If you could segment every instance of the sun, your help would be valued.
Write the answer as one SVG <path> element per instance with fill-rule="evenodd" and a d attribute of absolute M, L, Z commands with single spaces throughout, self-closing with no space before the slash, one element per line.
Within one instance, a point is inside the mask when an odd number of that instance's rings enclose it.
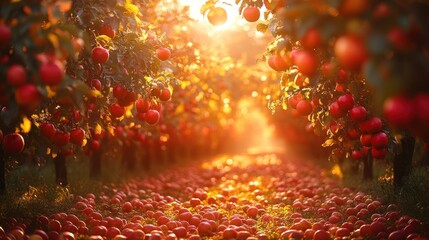
<path fill-rule="evenodd" d="M 231 30 L 242 26 L 246 23 L 239 14 L 239 10 L 237 5 L 232 0 L 225 1 L 221 4 L 217 5 L 217 7 L 220 7 L 226 10 L 227 15 L 227 19 L 225 23 L 219 26 L 214 26 L 209 23 L 206 15 L 202 15 L 200 11 L 201 8 L 205 2 L 205 0 L 179 0 L 179 3 L 185 6 L 189 6 L 189 16 L 199 22 L 203 23 L 207 28 L 211 28 L 216 31 L 220 31 Z"/>

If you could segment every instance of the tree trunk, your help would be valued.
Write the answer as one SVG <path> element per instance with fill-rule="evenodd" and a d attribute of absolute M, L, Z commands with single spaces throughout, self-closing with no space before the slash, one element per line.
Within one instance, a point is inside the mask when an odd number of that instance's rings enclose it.
<path fill-rule="evenodd" d="M 135 149 L 132 145 L 132 143 L 124 143 L 122 151 L 122 157 L 123 163 L 124 163 L 127 170 L 134 170 L 136 166 L 136 162 Z"/>
<path fill-rule="evenodd" d="M 401 151 L 396 152 L 393 162 L 394 186 L 395 190 L 400 189 L 403 185 L 406 179 L 410 174 L 412 167 L 412 161 L 414 152 L 415 142 L 416 141 L 414 137 L 406 133 L 400 141 Z"/>
<path fill-rule="evenodd" d="M 144 170 L 146 171 L 151 169 L 151 160 L 149 150 L 146 145 L 144 145 L 144 149 L 141 151 L 140 156 L 140 163 Z"/>
<path fill-rule="evenodd" d="M 59 153 L 53 160 L 54 160 L 56 176 L 56 183 L 64 187 L 68 185 L 67 173 L 66 162 L 66 157 L 62 154 Z"/>
<path fill-rule="evenodd" d="M 373 158 L 370 152 L 363 157 L 363 180 L 365 181 L 369 181 L 373 179 Z"/>
<path fill-rule="evenodd" d="M 168 161 L 170 163 L 176 163 L 176 149 L 174 143 L 168 143 L 166 151 L 167 151 Z"/>
<path fill-rule="evenodd" d="M 5 171 L 5 165 L 6 157 L 2 148 L 0 146 L 0 195 L 2 195 L 6 193 L 6 188 Z"/>
<path fill-rule="evenodd" d="M 350 169 L 350 173 L 354 176 L 357 176 L 358 175 L 360 162 L 358 161 L 354 161 L 351 165 Z"/>
<path fill-rule="evenodd" d="M 100 176 L 101 172 L 101 161 L 102 153 L 101 149 L 96 150 L 98 151 L 93 152 L 92 156 L 91 154 L 90 165 L 90 177 L 93 178 Z"/>

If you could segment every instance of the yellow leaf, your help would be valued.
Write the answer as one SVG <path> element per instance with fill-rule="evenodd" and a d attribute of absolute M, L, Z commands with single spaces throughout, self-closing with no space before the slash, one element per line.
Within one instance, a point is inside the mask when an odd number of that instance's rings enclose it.
<path fill-rule="evenodd" d="M 102 130 L 102 128 L 100 124 L 97 124 L 94 129 L 95 134 L 101 134 Z"/>
<path fill-rule="evenodd" d="M 343 174 L 339 165 L 337 164 L 335 164 L 332 169 L 331 172 L 334 175 L 340 177 L 338 178 L 343 178 Z"/>
<path fill-rule="evenodd" d="M 58 38 L 55 34 L 51 33 L 49 33 L 48 36 L 47 36 L 49 40 L 56 50 L 57 49 L 59 48 L 59 42 Z"/>
<path fill-rule="evenodd" d="M 126 3 L 124 6 L 125 9 L 129 12 L 135 15 L 139 14 L 140 12 L 137 6 L 131 3 Z"/>
<path fill-rule="evenodd" d="M 113 46 L 113 44 L 110 37 L 105 35 L 98 35 L 96 38 L 96 42 L 101 45 L 105 47 L 108 46 Z"/>
<path fill-rule="evenodd" d="M 179 114 L 184 112 L 184 106 L 185 105 L 181 104 L 176 108 L 175 113 L 175 114 Z"/>
<path fill-rule="evenodd" d="M 327 139 L 322 145 L 322 147 L 327 147 L 332 146 L 337 143 L 336 142 L 334 139 L 333 139 Z"/>
<path fill-rule="evenodd" d="M 49 98 L 53 98 L 56 94 L 56 92 L 52 90 L 49 86 L 46 86 L 47 96 Z"/>
<path fill-rule="evenodd" d="M 30 120 L 26 117 L 24 117 L 21 124 L 20 125 L 21 131 L 22 133 L 26 133 L 30 132 L 32 124 Z"/>
<path fill-rule="evenodd" d="M 153 79 L 149 76 L 145 76 L 144 79 L 147 80 L 145 81 L 149 83 L 152 82 Z"/>
<path fill-rule="evenodd" d="M 103 96 L 101 92 L 97 90 L 93 90 L 95 89 L 91 90 L 91 96 L 94 97 L 102 97 Z"/>

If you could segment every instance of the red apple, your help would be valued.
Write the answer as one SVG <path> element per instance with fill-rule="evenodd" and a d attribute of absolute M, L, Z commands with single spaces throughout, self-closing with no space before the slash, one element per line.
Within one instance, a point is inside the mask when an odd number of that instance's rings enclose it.
<path fill-rule="evenodd" d="M 52 123 L 46 122 L 42 123 L 41 123 L 39 127 L 42 135 L 48 139 L 52 139 L 56 131 L 56 130 L 55 126 Z"/>
<path fill-rule="evenodd" d="M 16 101 L 19 105 L 27 107 L 34 108 L 38 106 L 41 100 L 42 96 L 35 85 L 33 84 L 25 84 L 16 89 L 15 93 L 15 97 Z"/>
<path fill-rule="evenodd" d="M 252 6 L 248 6 L 250 7 L 246 7 L 243 12 L 243 17 L 249 22 L 255 22 L 259 20 L 260 16 L 260 12 L 259 8 Z"/>
<path fill-rule="evenodd" d="M 349 34 L 350 35 L 344 35 L 339 37 L 335 43 L 334 47 L 334 51 L 335 55 L 339 62 L 345 69 L 352 70 L 359 70 L 366 61 L 368 56 L 364 41 L 361 37 L 357 35 L 353 35 Z"/>
<path fill-rule="evenodd" d="M 4 24 L 0 24 L 0 50 L 7 49 L 10 47 L 12 39 L 12 33 L 9 27 Z"/>
<path fill-rule="evenodd" d="M 165 61 L 169 59 L 171 57 L 171 53 L 169 49 L 164 47 L 157 49 L 157 56 L 161 61 Z"/>
<path fill-rule="evenodd" d="M 22 85 L 26 82 L 27 77 L 27 73 L 25 68 L 21 65 L 20 65 L 16 64 L 18 65 L 13 65 L 8 68 L 6 73 L 6 77 L 9 84 L 10 85 L 13 87 L 18 87 Z"/>
<path fill-rule="evenodd" d="M 76 145 L 80 146 L 82 145 L 85 138 L 85 133 L 83 129 L 81 128 L 76 128 L 72 130 L 71 129 L 70 136 L 70 142 Z"/>
<path fill-rule="evenodd" d="M 125 112 L 125 108 L 116 103 L 114 103 L 110 105 L 109 110 L 113 118 L 119 118 L 123 116 Z"/>
<path fill-rule="evenodd" d="M 354 99 L 352 94 L 346 94 L 341 96 L 340 96 L 337 101 L 339 105 L 339 106 L 343 112 L 347 111 L 353 108 L 354 104 Z"/>
<path fill-rule="evenodd" d="M 102 47 L 96 47 L 92 49 L 91 54 L 91 59 L 92 59 L 94 63 L 101 63 L 99 64 L 105 63 L 108 61 L 109 57 L 109 51 L 106 49 Z"/>
<path fill-rule="evenodd" d="M 330 115 L 334 117 L 335 118 L 339 118 L 343 116 L 344 114 L 344 113 L 341 109 L 337 101 L 333 102 L 329 107 L 329 111 Z"/>
<path fill-rule="evenodd" d="M 309 115 L 312 111 L 312 105 L 310 101 L 306 100 L 302 100 L 298 102 L 296 106 L 296 109 L 300 115 L 305 116 Z"/>
<path fill-rule="evenodd" d="M 145 113 L 149 110 L 150 106 L 150 102 L 148 100 L 144 99 L 139 99 L 135 101 L 136 112 L 137 111 L 139 113 Z"/>
<path fill-rule="evenodd" d="M 23 151 L 25 144 L 24 139 L 21 134 L 17 133 L 13 133 L 5 135 L 3 140 L 2 147 L 5 153 L 11 155 L 15 155 L 20 153 Z"/>
<path fill-rule="evenodd" d="M 157 124 L 160 118 L 160 115 L 158 111 L 153 109 L 151 109 L 147 111 L 145 117 L 146 122 L 151 125 Z"/>
<path fill-rule="evenodd" d="M 53 143 L 59 147 L 63 147 L 67 145 L 69 143 L 70 139 L 70 134 L 66 132 L 60 131 L 62 130 L 57 130 L 54 135 L 52 139 Z"/>
<path fill-rule="evenodd" d="M 365 120 L 367 116 L 367 112 L 365 108 L 362 106 L 355 106 L 350 110 L 350 114 L 349 112 L 350 117 L 353 121 L 360 122 Z"/>
<path fill-rule="evenodd" d="M 160 91 L 159 99 L 162 101 L 166 101 L 170 100 L 171 97 L 171 93 L 169 89 L 167 88 L 165 88 L 161 90 Z"/>
<path fill-rule="evenodd" d="M 39 74 L 41 82 L 46 85 L 53 86 L 60 84 L 63 79 L 64 75 L 64 73 L 61 65 L 60 64 L 53 61 L 47 61 L 49 62 L 42 63 L 42 64 L 39 69 Z"/>
<path fill-rule="evenodd" d="M 394 127 L 401 128 L 408 127 L 412 124 L 416 114 L 415 104 L 412 99 L 404 96 L 395 96 L 387 99 L 384 103 L 384 115 L 389 123 Z"/>
<path fill-rule="evenodd" d="M 373 147 L 378 148 L 385 148 L 387 146 L 388 142 L 388 138 L 387 134 L 383 132 L 380 132 L 372 135 L 371 143 Z"/>

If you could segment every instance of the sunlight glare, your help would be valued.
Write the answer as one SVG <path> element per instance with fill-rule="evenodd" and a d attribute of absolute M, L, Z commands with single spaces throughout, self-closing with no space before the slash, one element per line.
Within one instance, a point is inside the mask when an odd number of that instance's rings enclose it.
<path fill-rule="evenodd" d="M 189 6 L 189 16 L 193 19 L 197 21 L 202 22 L 209 30 L 210 28 L 209 34 L 215 34 L 215 32 L 235 29 L 242 26 L 246 24 L 246 21 L 238 14 L 239 12 L 238 6 L 232 1 L 230 0 L 222 2 L 224 3 L 217 6 L 225 9 L 227 13 L 227 20 L 225 24 L 218 26 L 212 26 L 208 21 L 206 15 L 202 15 L 200 11 L 201 8 L 205 2 L 205 0 L 179 0 L 179 3 L 185 6 Z"/>

